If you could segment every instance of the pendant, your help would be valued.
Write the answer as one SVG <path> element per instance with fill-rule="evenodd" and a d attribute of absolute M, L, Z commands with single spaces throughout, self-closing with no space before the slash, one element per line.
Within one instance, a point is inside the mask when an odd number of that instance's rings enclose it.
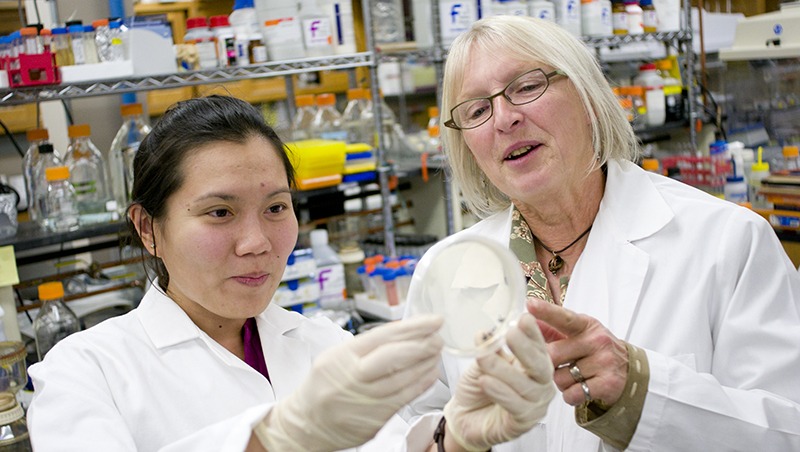
<path fill-rule="evenodd" d="M 553 258 L 549 261 L 548 266 L 549 271 L 555 276 L 559 270 L 563 267 L 564 263 L 563 259 L 558 255 L 554 254 Z"/>

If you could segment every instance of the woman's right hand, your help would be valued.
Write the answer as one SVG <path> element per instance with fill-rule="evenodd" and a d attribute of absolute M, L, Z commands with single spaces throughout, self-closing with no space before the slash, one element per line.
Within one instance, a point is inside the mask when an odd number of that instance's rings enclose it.
<path fill-rule="evenodd" d="M 291 451 L 328 452 L 355 447 L 371 439 L 400 408 L 420 395 L 434 383 L 440 373 L 437 366 L 443 342 L 437 333 L 443 322 L 442 317 L 433 314 L 420 316 L 378 327 L 325 351 L 317 357 L 309 375 L 291 395 L 277 403 L 263 421 L 254 428 L 254 433 L 267 451 Z"/>
<path fill-rule="evenodd" d="M 475 452 L 488 450 L 493 446 L 516 438 L 525 433 L 544 417 L 548 406 L 556 392 L 553 382 L 554 367 L 547 352 L 547 345 L 534 317 L 528 312 L 521 316 L 517 327 L 510 330 L 506 336 L 506 343 L 515 356 L 508 356 L 502 351 L 477 358 L 460 377 L 454 396 L 446 405 L 444 411 L 447 422 L 446 444 L 454 442 L 464 450 Z"/>

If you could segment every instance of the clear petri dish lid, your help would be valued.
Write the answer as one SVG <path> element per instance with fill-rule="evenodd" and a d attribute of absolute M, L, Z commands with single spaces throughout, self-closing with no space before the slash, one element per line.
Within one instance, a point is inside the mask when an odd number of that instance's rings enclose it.
<path fill-rule="evenodd" d="M 517 258 L 511 251 L 494 241 L 478 236 L 465 235 L 454 240 L 445 246 L 434 250 L 427 267 L 416 270 L 424 272 L 421 276 L 422 288 L 420 297 L 409 300 L 411 315 L 434 313 L 443 316 L 445 320 L 439 332 L 444 341 L 444 351 L 459 356 L 478 356 L 494 352 L 505 344 L 505 334 L 514 325 L 525 308 L 526 284 L 524 274 Z"/>

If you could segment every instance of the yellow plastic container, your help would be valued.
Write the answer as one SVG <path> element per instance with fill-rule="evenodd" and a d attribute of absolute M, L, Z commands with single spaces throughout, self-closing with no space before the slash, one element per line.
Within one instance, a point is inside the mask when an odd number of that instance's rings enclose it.
<path fill-rule="evenodd" d="M 314 139 L 287 143 L 289 154 L 297 175 L 297 188 L 303 190 L 335 185 L 341 182 L 346 154 L 346 143 L 339 141 Z"/>

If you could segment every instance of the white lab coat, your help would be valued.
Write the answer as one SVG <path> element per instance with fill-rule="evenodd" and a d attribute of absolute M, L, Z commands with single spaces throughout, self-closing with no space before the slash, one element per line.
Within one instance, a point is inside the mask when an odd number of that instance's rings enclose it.
<path fill-rule="evenodd" d="M 27 419 L 34 449 L 38 452 L 211 451 L 243 451 L 249 441 L 252 427 L 266 415 L 275 402 L 288 396 L 309 373 L 313 359 L 323 350 L 349 338 L 350 334 L 326 319 L 311 320 L 271 304 L 256 320 L 271 382 L 212 339 L 195 325 L 184 311 L 154 285 L 149 289 L 138 308 L 125 315 L 108 320 L 88 330 L 69 336 L 54 347 L 42 362 L 29 368 L 35 389 Z M 403 450 L 407 424 L 396 415 L 369 444 L 350 451 L 370 451 Z"/>
<path fill-rule="evenodd" d="M 636 451 L 799 451 L 800 443 L 800 278 L 768 223 L 753 212 L 664 177 L 648 173 L 629 162 L 609 162 L 605 192 L 585 248 L 572 273 L 564 307 L 596 318 L 618 337 L 645 349 L 650 367 L 649 388 L 640 421 L 627 450 Z M 494 452 L 527 451 L 591 451 L 615 449 L 576 424 L 573 410 L 557 395 L 542 422 L 520 439 L 492 448 Z M 470 360 L 444 355 L 442 380 L 407 408 L 403 415 L 410 420 L 421 414 L 441 410 Z M 486 219 L 460 234 L 478 234 L 508 246 L 511 221 L 511 209 Z M 409 297 L 419 296 L 421 275 L 433 250 L 421 260 L 412 282 Z"/>

